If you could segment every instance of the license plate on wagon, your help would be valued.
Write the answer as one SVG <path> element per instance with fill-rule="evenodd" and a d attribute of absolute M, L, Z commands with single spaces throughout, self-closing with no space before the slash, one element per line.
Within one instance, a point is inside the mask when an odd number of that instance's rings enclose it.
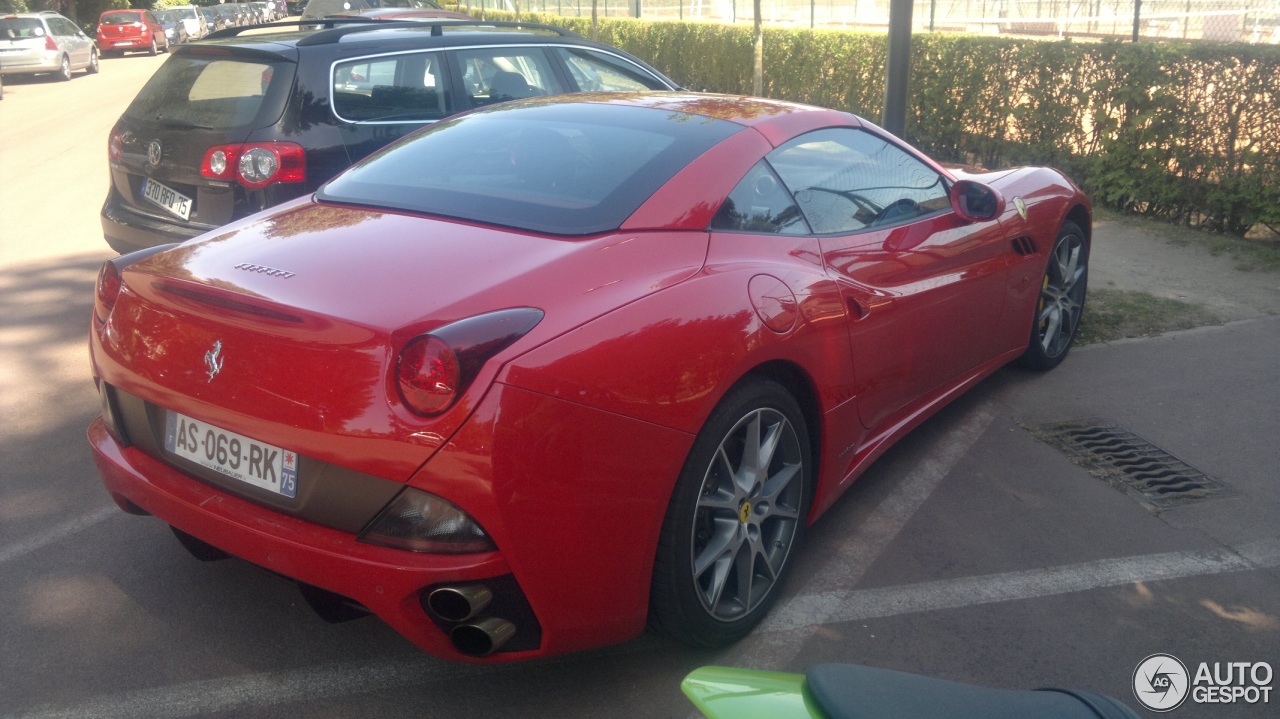
<path fill-rule="evenodd" d="M 237 480 L 291 498 L 296 498 L 298 486 L 298 454 L 191 418 L 175 412 L 168 412 L 164 444 L 166 450 L 178 456 Z"/>
<path fill-rule="evenodd" d="M 192 204 L 192 199 L 163 184 L 150 178 L 143 178 L 142 193 L 145 198 L 184 220 L 189 220 Z"/>

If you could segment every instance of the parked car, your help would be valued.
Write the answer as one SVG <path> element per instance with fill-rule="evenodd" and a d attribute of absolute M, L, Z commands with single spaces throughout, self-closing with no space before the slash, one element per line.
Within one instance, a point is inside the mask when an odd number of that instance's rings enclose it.
<path fill-rule="evenodd" d="M 166 9 L 177 16 L 181 21 L 185 28 L 189 40 L 197 40 L 202 38 L 211 31 L 206 18 L 201 9 L 194 6 L 179 6 Z"/>
<path fill-rule="evenodd" d="M 168 11 L 155 11 L 153 14 L 164 29 L 167 44 L 171 46 L 183 44 L 189 41 L 190 37 L 188 33 L 185 25 L 175 13 Z"/>
<path fill-rule="evenodd" d="M 240 13 L 233 4 L 222 4 L 213 7 L 213 10 L 219 15 L 222 28 L 229 29 L 241 26 Z"/>
<path fill-rule="evenodd" d="M 212 7 L 198 7 L 198 11 L 204 21 L 209 33 L 227 28 L 226 18 Z"/>
<path fill-rule="evenodd" d="M 673 89 L 676 84 L 626 53 L 555 28 L 531 29 L 476 21 L 448 25 L 436 36 L 433 24 L 364 22 L 312 32 L 284 31 L 267 35 L 222 31 L 197 44 L 179 47 L 142 90 L 109 134 L 110 188 L 101 213 L 106 242 L 120 252 L 186 239 L 311 191 L 354 162 L 406 133 L 452 114 L 505 99 L 590 90 Z M 272 172 L 261 172 L 246 159 L 270 154 Z"/>
<path fill-rule="evenodd" d="M 308 0 L 301 14 L 302 20 L 316 20 L 324 17 L 362 15 L 387 18 L 401 16 L 392 12 L 369 14 L 369 11 L 388 11 L 397 10 L 409 12 L 405 17 L 453 17 L 469 20 L 473 17 L 464 13 L 448 11 L 433 0 Z M 411 11 L 422 11 L 415 15 Z"/>
<path fill-rule="evenodd" d="M 389 21 L 395 20 L 400 21 L 407 20 L 428 21 L 449 19 L 460 20 L 473 20 L 472 16 L 462 13 L 440 9 L 383 7 L 356 12 L 348 11 L 331 14 L 327 17 L 345 17 L 356 16 Z"/>
<path fill-rule="evenodd" d="M 88 432 L 108 493 L 124 511 L 157 516 L 201 557 L 233 555 L 295 579 L 317 607 L 364 607 L 428 652 L 455 660 L 515 660 L 585 649 L 631 639 L 649 626 L 694 645 L 721 647 L 749 633 L 781 593 L 806 530 L 889 445 L 1010 360 L 1048 370 L 1067 356 L 1086 296 L 1090 203 L 1066 176 L 1044 167 L 977 173 L 949 171 L 884 131 L 850 114 L 779 101 L 686 93 L 599 93 L 533 98 L 471 112 L 432 126 L 368 158 L 308 195 L 190 242 L 118 257 L 101 270 L 89 347 L 104 410 Z M 240 164 L 257 179 L 270 164 L 267 153 L 251 151 Z"/>
<path fill-rule="evenodd" d="M 48 73 L 60 80 L 70 80 L 74 71 L 82 69 L 91 74 L 99 72 L 99 51 L 93 40 L 66 18 L 56 12 L 45 11 L 34 13 L 16 13 L 0 16 L 0 75 L 31 75 Z"/>
<path fill-rule="evenodd" d="M 142 51 L 154 55 L 162 51 L 168 52 L 170 45 L 163 26 L 159 19 L 151 11 L 135 9 L 107 10 L 100 15 L 97 31 L 97 42 L 103 53 L 109 55 L 123 54 L 128 51 Z"/>

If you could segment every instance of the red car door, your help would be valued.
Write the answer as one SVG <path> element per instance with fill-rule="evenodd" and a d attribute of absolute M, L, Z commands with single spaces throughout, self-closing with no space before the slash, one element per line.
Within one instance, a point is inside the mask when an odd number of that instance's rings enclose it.
<path fill-rule="evenodd" d="M 995 333 L 1005 302 L 1008 258 L 999 221 L 973 223 L 961 219 L 950 208 L 948 179 L 909 151 L 869 131 L 852 128 L 829 128 L 800 136 L 771 153 L 768 159 L 792 193 L 818 239 L 827 270 L 839 286 L 846 303 L 860 417 L 867 428 L 877 428 L 906 406 L 953 383 L 996 353 Z"/>

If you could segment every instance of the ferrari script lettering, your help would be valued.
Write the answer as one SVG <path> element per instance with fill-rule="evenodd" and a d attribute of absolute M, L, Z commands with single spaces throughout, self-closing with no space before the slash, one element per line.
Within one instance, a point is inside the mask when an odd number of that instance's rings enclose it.
<path fill-rule="evenodd" d="M 235 269 L 238 269 L 286 279 L 293 277 L 295 273 L 275 268 L 251 263 L 241 263 L 234 266 Z"/>

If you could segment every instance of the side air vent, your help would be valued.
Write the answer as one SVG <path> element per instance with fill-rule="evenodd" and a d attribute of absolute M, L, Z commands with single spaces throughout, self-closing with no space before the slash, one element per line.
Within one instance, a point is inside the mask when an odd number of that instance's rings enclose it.
<path fill-rule="evenodd" d="M 1028 236 L 1020 236 L 1012 240 L 1012 245 L 1015 252 L 1022 256 L 1029 256 L 1037 253 L 1037 248 L 1033 239 Z"/>

